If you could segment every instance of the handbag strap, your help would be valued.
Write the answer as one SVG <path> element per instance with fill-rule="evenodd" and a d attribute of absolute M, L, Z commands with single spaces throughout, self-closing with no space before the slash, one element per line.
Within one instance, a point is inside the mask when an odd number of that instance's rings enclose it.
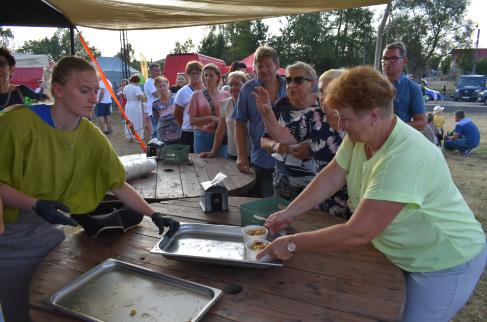
<path fill-rule="evenodd" d="M 204 88 L 203 92 L 205 96 L 209 103 L 211 110 L 211 114 L 215 116 L 216 116 L 216 112 L 213 101 L 210 96 L 206 88 L 205 90 Z"/>

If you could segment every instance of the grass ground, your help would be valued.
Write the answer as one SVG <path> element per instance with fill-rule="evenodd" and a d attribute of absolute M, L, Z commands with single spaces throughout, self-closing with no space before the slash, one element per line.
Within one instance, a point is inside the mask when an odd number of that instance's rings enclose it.
<path fill-rule="evenodd" d="M 454 181 L 464 196 L 466 200 L 485 230 L 487 230 L 487 114 L 476 113 L 476 114 L 467 115 L 472 118 L 479 128 L 481 133 L 481 142 L 479 147 L 468 157 L 463 157 L 457 152 L 446 152 L 444 153 L 452 174 Z M 467 304 L 455 318 L 454 322 L 482 322 L 487 321 L 487 272 L 483 276 L 474 294 Z M 122 124 L 119 115 L 115 113 L 114 118 L 114 131 L 109 137 L 112 144 L 119 155 L 143 153 L 137 143 L 129 143 L 124 137 Z M 449 131 L 454 128 L 454 119 L 452 113 L 445 113 L 445 130 Z"/>

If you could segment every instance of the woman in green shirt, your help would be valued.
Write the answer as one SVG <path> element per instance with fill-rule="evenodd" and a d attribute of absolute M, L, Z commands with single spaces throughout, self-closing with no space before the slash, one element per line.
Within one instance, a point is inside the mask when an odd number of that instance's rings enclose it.
<path fill-rule="evenodd" d="M 371 242 L 381 252 L 405 272 L 407 292 L 406 305 L 402 321 L 449 321 L 465 303 L 474 289 L 485 267 L 487 254 L 485 234 L 454 183 L 445 160 L 440 150 L 430 148 L 431 144 L 422 134 L 400 120 L 393 112 L 394 86 L 372 67 L 355 67 L 345 72 L 328 86 L 325 102 L 336 114 L 339 119 L 339 128 L 348 132 L 334 159 L 287 208 L 270 216 L 265 225 L 272 231 L 276 231 L 291 223 L 298 216 L 328 197 L 347 184 L 349 193 L 349 203 L 355 213 L 348 222 L 319 230 L 281 237 L 272 242 L 259 256 L 271 255 L 286 261 L 297 252 L 320 248 L 334 250 Z"/>
<path fill-rule="evenodd" d="M 123 229 L 138 224 L 144 215 L 150 216 L 161 232 L 169 225 L 172 233 L 180 226 L 177 222 L 158 213 L 126 182 L 124 169 L 117 155 L 104 135 L 88 119 L 96 105 L 99 86 L 98 77 L 93 66 L 82 58 L 67 57 L 60 60 L 53 70 L 51 88 L 54 99 L 53 105 L 11 106 L 0 112 L 0 197 L 3 202 L 2 211 L 5 224 L 3 233 L 0 237 L 0 303 L 6 321 L 24 322 L 30 320 L 28 295 L 30 282 L 40 261 L 65 238 L 61 225 L 75 225 L 79 223 L 89 232 L 92 227 L 94 235 L 98 230 L 110 228 L 113 221 Z M 109 189 L 117 198 L 130 209 L 99 216 L 100 202 Z M 105 221 L 106 217 L 110 217 L 110 222 Z"/>

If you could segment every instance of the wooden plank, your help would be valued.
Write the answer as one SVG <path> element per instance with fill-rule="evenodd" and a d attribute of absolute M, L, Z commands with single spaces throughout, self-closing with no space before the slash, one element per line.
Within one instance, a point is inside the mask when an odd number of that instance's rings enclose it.
<path fill-rule="evenodd" d="M 157 181 L 157 170 L 152 172 L 146 176 L 145 177 L 132 180 L 129 183 L 143 198 L 148 199 L 155 199 L 156 197 L 155 193 L 156 189 Z"/>
<path fill-rule="evenodd" d="M 160 199 L 170 199 L 183 198 L 184 196 L 179 166 L 175 165 L 165 164 L 161 162 L 158 162 L 157 175 L 157 181 L 156 185 L 155 196 Z"/>
<path fill-rule="evenodd" d="M 402 308 L 404 296 L 404 289 L 397 290 L 401 285 L 384 286 L 384 283 L 377 281 L 383 278 L 383 272 L 375 274 L 366 270 L 348 270 L 346 276 L 338 277 L 331 274 L 342 274 L 340 267 L 330 271 L 327 266 L 316 266 L 308 271 L 293 269 L 304 260 L 299 253 L 289 261 L 295 263 L 288 267 L 263 270 L 224 267 L 220 266 L 189 263 L 168 260 L 157 254 L 148 253 L 155 243 L 154 238 L 132 234 L 124 234 L 111 238 L 109 236 L 98 239 L 80 238 L 80 240 L 72 239 L 62 244 L 58 249 L 68 254 L 76 253 L 80 242 L 85 249 L 96 249 L 95 253 L 87 256 L 85 252 L 80 254 L 82 262 L 86 263 L 95 258 L 99 262 L 108 257 L 117 258 L 122 256 L 136 260 L 143 258 L 144 262 L 187 274 L 218 280 L 226 283 L 243 285 L 256 291 L 272 294 L 315 305 L 321 305 L 330 309 L 348 312 L 380 320 L 389 320 L 393 317 L 398 318 Z M 399 279 L 402 273 L 399 269 L 387 271 L 387 273 Z M 362 267 L 362 262 L 351 259 L 346 265 Z M 318 258 L 324 255 L 315 254 Z"/>
<path fill-rule="evenodd" d="M 312 321 L 373 321 L 368 318 L 327 308 L 320 305 L 315 305 L 284 297 L 279 295 L 256 291 L 242 284 L 242 292 L 233 295 L 226 293 L 210 311 L 205 319 L 207 321 Z M 80 273 L 76 270 L 81 267 L 89 269 L 85 262 L 84 257 L 89 256 L 86 252 L 80 257 L 68 256 L 54 251 L 46 261 L 46 265 L 41 265 L 34 279 L 33 287 L 49 294 L 60 288 Z M 207 276 L 197 276 L 178 271 L 171 270 L 155 265 L 145 263 L 127 258 L 118 259 L 144 266 L 151 270 L 167 274 L 225 290 L 231 284 L 212 279 Z M 52 283 L 37 277 L 48 275 L 56 275 Z M 33 303 L 36 307 L 44 308 L 42 301 L 34 296 Z"/>
<path fill-rule="evenodd" d="M 195 168 L 191 156 L 190 162 L 183 164 L 179 166 L 182 186 L 183 192 L 183 197 L 196 197 L 201 196 L 201 190 L 199 178 L 197 177 Z"/>

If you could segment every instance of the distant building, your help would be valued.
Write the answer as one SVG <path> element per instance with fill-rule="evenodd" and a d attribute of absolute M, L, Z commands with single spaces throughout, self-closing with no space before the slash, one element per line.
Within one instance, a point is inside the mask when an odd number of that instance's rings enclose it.
<path fill-rule="evenodd" d="M 473 55 L 473 57 L 476 57 L 477 61 L 483 58 L 487 58 L 487 48 L 471 48 L 469 49 L 453 49 L 450 53 L 451 56 L 450 69 L 452 69 L 456 68 L 459 61 L 462 57 L 469 55 Z"/>

